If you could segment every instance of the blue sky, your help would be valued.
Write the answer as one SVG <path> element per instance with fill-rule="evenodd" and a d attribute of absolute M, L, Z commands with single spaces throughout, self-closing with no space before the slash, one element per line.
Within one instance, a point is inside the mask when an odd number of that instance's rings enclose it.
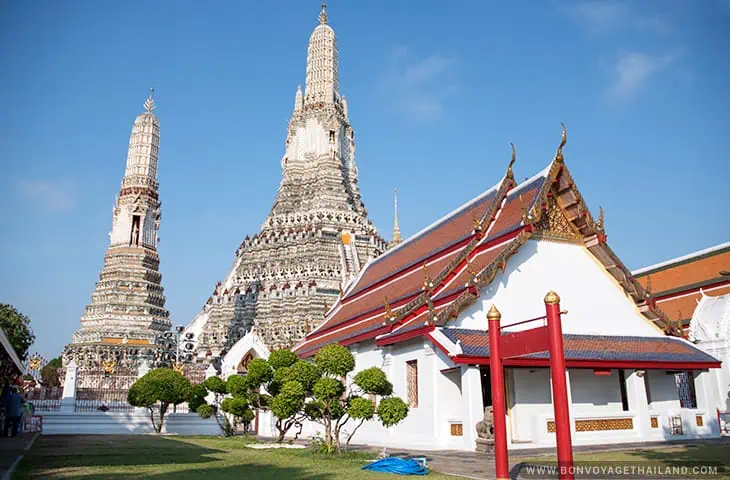
<path fill-rule="evenodd" d="M 372 220 L 387 239 L 392 229 L 392 189 L 398 186 L 401 228 L 409 236 L 492 185 L 501 177 L 510 157 L 509 141 L 517 146 L 516 177 L 529 177 L 549 163 L 559 141 L 561 120 L 568 126 L 566 161 L 591 209 L 605 208 L 609 244 L 632 269 L 730 240 L 728 219 L 730 154 L 730 0 L 511 2 L 376 1 L 358 2 L 334 0 L 328 4 L 329 21 L 338 35 L 342 94 L 346 94 L 356 138 L 361 190 Z M 113 203 L 123 174 L 129 133 L 150 87 L 154 85 L 161 128 L 159 180 L 163 211 L 160 248 L 163 284 L 174 324 L 188 323 L 232 264 L 234 252 L 245 235 L 256 233 L 268 212 L 280 180 L 280 160 L 297 84 L 303 84 L 307 43 L 320 9 L 317 1 L 228 2 L 164 1 L 79 2 L 7 2 L 0 16 L 0 162 L 0 302 L 11 303 L 31 317 L 38 339 L 33 349 L 48 357 L 58 354 L 71 337 L 98 278 L 108 240 Z"/>

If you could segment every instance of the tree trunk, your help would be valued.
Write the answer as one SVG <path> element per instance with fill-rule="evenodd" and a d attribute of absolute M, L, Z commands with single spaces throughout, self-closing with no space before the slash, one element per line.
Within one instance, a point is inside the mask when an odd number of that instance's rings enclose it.
<path fill-rule="evenodd" d="M 356 432 L 364 422 L 365 421 L 364 419 L 360 421 L 360 422 L 353 430 L 349 435 L 346 442 L 345 449 L 348 449 L 350 445 L 351 440 Z"/>
<path fill-rule="evenodd" d="M 157 433 L 161 433 L 161 431 L 163 427 L 164 421 L 164 417 L 169 405 L 169 404 L 165 403 L 161 403 L 160 405 L 159 414 L 160 414 L 159 423 L 156 429 Z"/>
<path fill-rule="evenodd" d="M 276 423 L 276 427 L 279 433 L 277 439 L 277 443 L 279 443 L 283 442 L 286 433 L 286 429 L 283 427 L 281 418 L 280 420 L 279 418 Z"/>
<path fill-rule="evenodd" d="M 155 423 L 154 414 L 154 409 L 151 405 L 150 407 L 147 407 L 150 414 L 151 423 L 153 427 L 153 429 L 156 433 L 158 431 Z"/>
<path fill-rule="evenodd" d="M 326 444 L 328 448 L 328 450 L 331 450 L 333 446 L 332 431 L 332 427 L 331 418 L 327 417 L 325 421 L 325 434 Z"/>

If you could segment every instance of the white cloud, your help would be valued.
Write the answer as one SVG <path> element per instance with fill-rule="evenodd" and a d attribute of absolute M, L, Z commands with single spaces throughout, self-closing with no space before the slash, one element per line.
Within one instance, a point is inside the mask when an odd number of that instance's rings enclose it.
<path fill-rule="evenodd" d="M 21 195 L 29 202 L 33 204 L 38 208 L 47 213 L 57 213 L 72 210 L 76 205 L 75 189 L 68 181 L 60 180 L 18 180 L 16 185 Z"/>
<path fill-rule="evenodd" d="M 590 35 L 606 35 L 627 27 L 659 33 L 666 33 L 670 31 L 671 27 L 667 19 L 657 14 L 648 14 L 637 11 L 627 3 L 622 1 L 598 0 L 589 0 L 574 4 L 564 10 L 566 14 L 583 27 Z"/>
<path fill-rule="evenodd" d="M 613 100 L 624 101 L 632 99 L 652 77 L 658 74 L 669 67 L 677 58 L 677 54 L 667 54 L 654 56 L 639 52 L 630 52 L 619 56 L 612 70 L 613 79 L 612 83 L 606 92 L 608 99 Z"/>
<path fill-rule="evenodd" d="M 390 99 L 390 103 L 403 114 L 413 119 L 424 121 L 429 121 L 438 118 L 444 112 L 447 99 L 459 90 L 454 79 L 455 58 L 439 54 L 433 54 L 419 58 L 413 58 L 407 47 L 399 46 L 391 52 L 391 63 L 387 72 L 382 80 L 382 89 Z"/>

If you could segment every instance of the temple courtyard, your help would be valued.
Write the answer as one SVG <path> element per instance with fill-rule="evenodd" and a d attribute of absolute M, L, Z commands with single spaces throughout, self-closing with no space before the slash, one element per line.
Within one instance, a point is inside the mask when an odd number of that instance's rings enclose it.
<path fill-rule="evenodd" d="M 378 456 L 377 450 L 359 447 L 342 456 L 323 456 L 307 450 L 264 450 L 248 448 L 254 439 L 213 437 L 171 436 L 42 435 L 37 437 L 28 450 L 17 452 L 23 456 L 11 478 L 142 479 L 222 479 L 233 478 L 280 479 L 381 479 L 397 477 L 360 470 L 362 466 Z M 685 478 L 730 478 L 730 443 L 727 438 L 686 443 L 628 445 L 608 447 L 588 446 L 575 448 L 575 462 L 620 462 L 625 465 L 637 462 L 660 468 L 701 464 L 717 466 L 718 475 L 689 475 Z M 470 478 L 475 479 L 495 478 L 491 456 L 469 452 L 437 451 L 424 452 L 391 450 L 387 453 L 402 456 L 425 456 L 431 471 L 427 478 L 438 479 Z M 511 478 L 540 478 L 527 475 L 527 466 L 555 461 L 548 451 L 532 450 L 511 455 Z M 8 458 L 8 451 L 2 450 L 4 458 Z"/>

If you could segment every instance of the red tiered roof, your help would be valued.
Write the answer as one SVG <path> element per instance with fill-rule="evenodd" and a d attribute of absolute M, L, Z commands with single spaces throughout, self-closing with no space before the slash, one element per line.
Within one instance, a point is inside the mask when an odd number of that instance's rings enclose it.
<path fill-rule="evenodd" d="M 564 163 L 562 153 L 565 136 L 555 158 L 548 167 L 516 187 L 513 179 L 511 165 L 502 181 L 492 188 L 366 265 L 363 270 L 329 312 L 324 322 L 295 347 L 294 351 L 303 357 L 312 356 L 320 347 L 333 343 L 346 345 L 380 337 L 379 343 L 429 330 L 444 324 L 456 316 L 479 295 L 479 291 L 493 280 L 500 269 L 504 270 L 507 261 L 536 230 L 550 203 L 561 208 L 578 238 L 634 300 L 647 318 L 665 327 L 665 316 L 646 300 L 647 295 L 606 244 L 602 218 L 597 222 L 593 220 Z"/>

